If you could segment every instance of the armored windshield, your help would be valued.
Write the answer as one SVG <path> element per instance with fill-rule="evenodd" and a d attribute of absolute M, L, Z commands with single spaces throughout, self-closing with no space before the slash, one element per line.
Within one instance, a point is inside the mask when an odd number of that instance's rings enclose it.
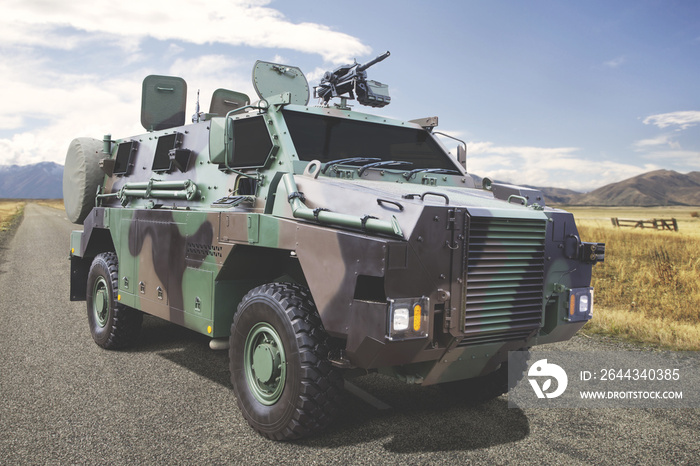
<path fill-rule="evenodd" d="M 422 129 L 409 128 L 291 111 L 284 111 L 285 119 L 299 159 L 305 161 L 317 160 L 324 162 L 358 157 L 367 158 L 374 158 L 384 161 L 404 161 L 410 163 L 412 168 L 455 170 L 456 165 L 429 133 Z"/>

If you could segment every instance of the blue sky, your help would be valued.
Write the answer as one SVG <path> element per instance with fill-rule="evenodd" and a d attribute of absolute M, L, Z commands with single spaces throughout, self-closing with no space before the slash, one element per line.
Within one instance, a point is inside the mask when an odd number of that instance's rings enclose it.
<path fill-rule="evenodd" d="M 193 113 L 197 89 L 201 89 L 201 106 L 206 109 L 213 89 L 224 87 L 255 95 L 249 76 L 256 58 L 299 66 L 314 86 L 325 71 L 356 58 L 361 63 L 389 49 L 391 57 L 369 70 L 370 78 L 389 84 L 393 104 L 378 111 L 356 105 L 354 109 L 406 119 L 439 115 L 439 129 L 467 141 L 469 172 L 515 183 L 569 188 L 585 191 L 661 167 L 684 173 L 700 169 L 700 1 L 411 1 L 211 0 L 134 2 L 5 0 L 0 25 L 0 164 L 25 164 L 47 161 L 62 163 L 70 139 L 80 136 L 100 138 L 107 132 L 118 138 L 143 133 L 139 123 L 141 80 L 148 74 L 180 75 L 188 81 L 188 114 Z"/>

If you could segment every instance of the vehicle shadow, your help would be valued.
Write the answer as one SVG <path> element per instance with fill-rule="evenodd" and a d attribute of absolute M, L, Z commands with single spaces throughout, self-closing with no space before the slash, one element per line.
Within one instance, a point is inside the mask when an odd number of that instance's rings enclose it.
<path fill-rule="evenodd" d="M 152 316 L 145 315 L 139 339 L 135 346 L 125 352 L 144 353 L 153 353 L 190 371 L 208 379 L 231 390 L 228 365 L 228 351 L 215 351 L 210 349 L 209 344 L 210 338 L 180 326 Z"/>
<path fill-rule="evenodd" d="M 438 386 L 425 387 L 408 385 L 388 377 L 379 375 L 369 375 L 351 381 L 373 396 L 390 405 L 392 409 L 380 411 L 354 396 L 346 395 L 346 401 L 336 422 L 321 435 L 298 441 L 299 445 L 328 448 L 372 442 L 382 439 L 384 449 L 396 453 L 422 453 L 444 451 L 464 451 L 480 449 L 518 441 L 527 437 L 530 433 L 529 420 L 521 409 L 508 408 L 507 400 L 502 397 L 480 405 L 471 405 L 468 400 L 462 400 L 446 395 Z"/>
<path fill-rule="evenodd" d="M 347 392 L 335 422 L 321 434 L 293 442 L 298 447 L 319 448 L 332 448 L 381 441 L 385 450 L 396 453 L 422 453 L 444 451 L 469 451 L 515 442 L 526 438 L 530 432 L 529 420 L 521 409 L 509 408 L 506 398 L 502 397 L 480 405 L 471 405 L 468 400 L 449 396 L 438 387 L 409 385 L 386 376 L 373 374 L 352 379 L 351 383 L 392 407 L 382 411 Z M 228 351 L 212 351 L 208 346 L 209 338 L 158 319 L 146 318 L 144 322 L 140 344 L 130 351 L 155 353 L 167 360 L 216 383 L 228 390 L 232 390 L 228 370 Z"/>

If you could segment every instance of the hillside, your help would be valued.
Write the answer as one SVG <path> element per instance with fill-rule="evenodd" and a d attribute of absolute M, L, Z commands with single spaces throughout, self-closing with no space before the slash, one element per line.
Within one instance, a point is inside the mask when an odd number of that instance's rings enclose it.
<path fill-rule="evenodd" d="M 685 205 L 694 206 L 700 206 L 700 171 L 683 174 L 670 170 L 657 170 L 618 182 L 609 184 L 588 193 L 581 193 L 571 190 L 562 188 L 526 186 L 542 191 L 548 205 L 607 206 L 632 206 L 636 207 Z"/>
<path fill-rule="evenodd" d="M 42 162 L 37 164 L 22 166 L 14 165 L 4 166 L 0 166 L 0 198 L 50 199 L 58 199 L 62 198 L 62 186 L 63 166 L 52 162 Z"/>
<path fill-rule="evenodd" d="M 615 183 L 607 185 L 585 194 L 576 197 L 568 203 L 572 205 L 619 206 L 661 206 L 684 205 L 700 205 L 700 172 L 693 172 L 686 174 L 681 174 L 677 172 L 668 170 L 657 170 Z"/>
<path fill-rule="evenodd" d="M 570 204 L 584 194 L 569 189 L 559 188 L 546 187 L 544 188 L 540 187 L 534 189 L 539 189 L 544 195 L 546 203 L 548 204 Z"/>

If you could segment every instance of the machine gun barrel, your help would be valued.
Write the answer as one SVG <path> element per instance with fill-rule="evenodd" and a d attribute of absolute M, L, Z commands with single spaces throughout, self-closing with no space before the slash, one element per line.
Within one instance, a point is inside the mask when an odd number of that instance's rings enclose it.
<path fill-rule="evenodd" d="M 366 69 L 383 60 L 390 56 L 390 52 L 388 50 L 387 52 L 364 64 L 358 66 L 357 71 L 360 72 L 365 71 Z"/>

